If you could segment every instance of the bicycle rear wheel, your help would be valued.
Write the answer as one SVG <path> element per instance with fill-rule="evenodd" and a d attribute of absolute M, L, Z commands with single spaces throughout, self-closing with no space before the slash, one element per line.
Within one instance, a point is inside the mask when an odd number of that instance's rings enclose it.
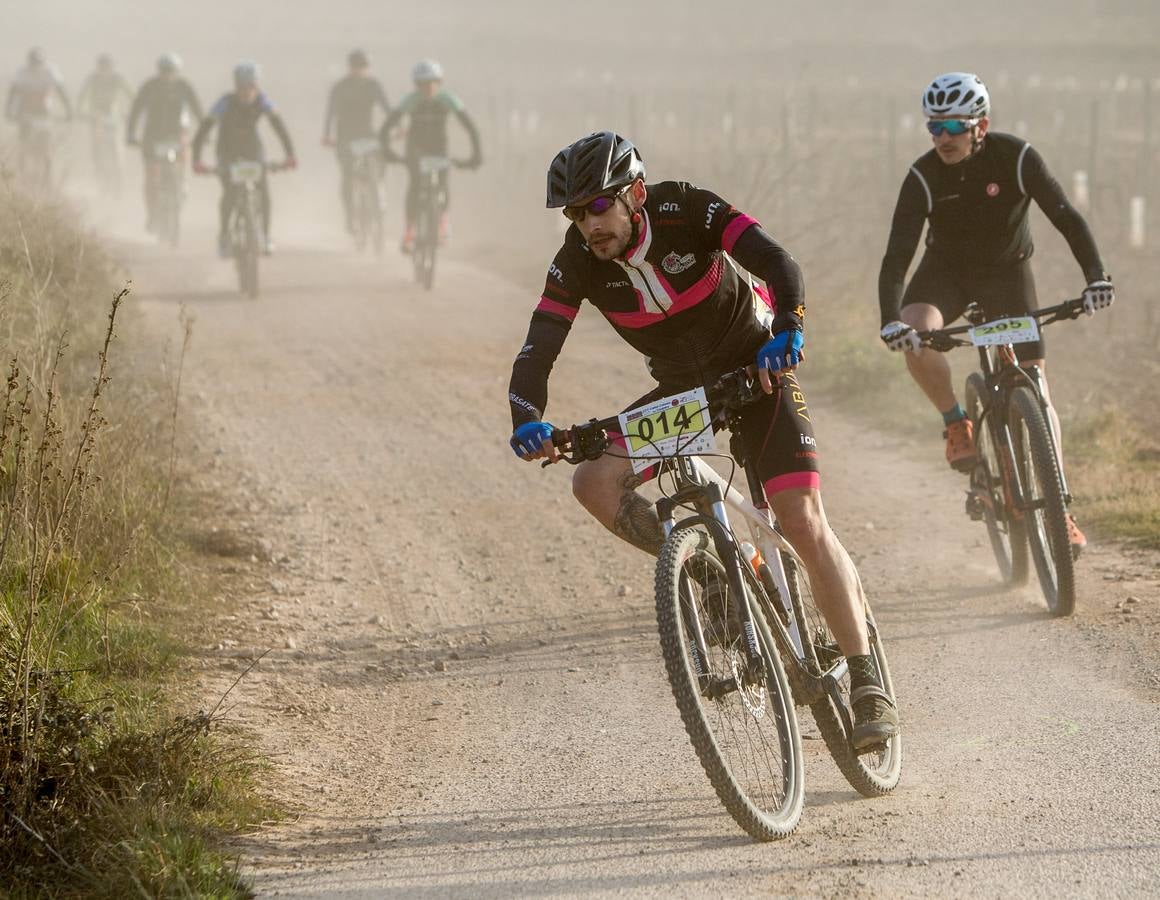
<path fill-rule="evenodd" d="M 966 384 L 967 413 L 973 424 L 977 451 L 977 462 L 971 473 L 969 501 L 978 512 L 972 512 L 972 516 L 980 515 L 986 526 L 990 542 L 1003 582 L 1012 585 L 1020 585 L 1027 581 L 1029 571 L 1029 559 L 1025 523 L 1009 501 L 1009 492 L 1005 490 L 1001 467 L 1006 462 L 1009 468 L 1012 464 L 1004 449 L 997 447 L 990 431 L 990 423 L 982 419 L 987 393 L 985 380 L 978 372 L 969 374 Z"/>
<path fill-rule="evenodd" d="M 865 796 L 880 796 L 893 790 L 899 782 L 903 755 L 902 735 L 898 734 L 879 748 L 860 754 L 854 749 L 846 717 L 829 695 L 824 699 L 812 704 L 810 708 L 827 748 L 842 774 L 857 791 Z M 792 557 L 784 553 L 781 557 L 785 571 L 795 617 L 806 654 L 806 664 L 813 676 L 819 677 L 844 657 L 816 602 L 807 576 Z M 870 639 L 870 653 L 876 664 L 884 690 L 894 700 L 895 694 L 885 650 L 871 610 L 867 607 L 866 616 Z M 838 682 L 838 693 L 848 715 L 852 715 L 850 704 L 850 677 L 848 671 Z"/>
<path fill-rule="evenodd" d="M 1061 484 L 1057 459 L 1046 421 L 1035 393 L 1025 386 L 1012 391 L 1008 415 L 1015 447 L 1016 460 L 1024 495 L 1024 514 L 1028 539 L 1043 595 L 1051 613 L 1056 616 L 1066 616 L 1074 613 L 1075 599 L 1074 567 L 1066 520 L 1067 510 Z"/>
<path fill-rule="evenodd" d="M 789 686 L 762 610 L 754 603 L 754 621 L 766 666 L 762 677 L 754 679 L 746 674 L 746 655 L 739 636 L 730 637 L 725 626 L 733 599 L 725 567 L 715 551 L 711 535 L 697 526 L 674 530 L 663 547 L 656 568 L 656 610 L 666 671 L 687 732 L 700 761 L 721 802 L 737 823 L 757 841 L 780 839 L 796 830 L 804 801 L 804 775 L 799 731 Z M 707 658 L 697 649 L 699 633 L 706 638 Z"/>

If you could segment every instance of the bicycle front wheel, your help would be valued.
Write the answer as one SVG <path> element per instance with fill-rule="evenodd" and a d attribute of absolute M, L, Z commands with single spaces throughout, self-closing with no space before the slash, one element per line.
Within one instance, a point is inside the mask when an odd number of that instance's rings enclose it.
<path fill-rule="evenodd" d="M 1011 586 L 1025 583 L 1030 569 L 1025 524 L 1019 513 L 1012 505 L 1010 483 L 1012 463 L 1004 448 L 997 446 L 991 432 L 991 423 L 982 419 L 988 391 L 982 375 L 976 372 L 969 375 L 966 384 L 967 413 L 973 424 L 977 451 L 977 461 L 970 477 L 969 501 L 973 518 L 983 518 L 1002 581 Z M 1003 466 L 1008 469 L 1007 486 L 1003 477 Z"/>
<path fill-rule="evenodd" d="M 1045 418 L 1035 393 L 1025 386 L 1012 391 L 1008 416 L 1012 431 L 1016 460 L 1024 497 L 1024 514 L 1028 538 L 1042 592 L 1051 613 L 1056 616 L 1068 616 L 1074 612 L 1075 600 L 1074 566 L 1068 534 L 1066 501 L 1063 494 L 1057 458 Z"/>
<path fill-rule="evenodd" d="M 699 759 L 722 804 L 738 824 L 756 840 L 767 841 L 785 837 L 797 828 L 804 800 L 804 776 L 800 738 L 791 693 L 764 614 L 757 603 L 752 603 L 756 628 L 765 663 L 764 672 L 755 678 L 747 674 L 747 659 L 740 634 L 731 634 L 727 624 L 735 604 L 725 567 L 716 552 L 711 535 L 697 526 L 673 531 L 663 547 L 656 568 L 656 611 L 666 669 L 683 722 Z"/>
<path fill-rule="evenodd" d="M 414 248 L 414 269 L 416 281 L 427 290 L 432 289 L 437 241 L 437 221 L 428 195 L 420 205 L 416 223 L 416 236 Z"/>
<path fill-rule="evenodd" d="M 896 735 L 881 746 L 860 754 L 854 748 L 850 731 L 850 677 L 848 672 L 837 682 L 837 692 L 844 709 L 840 709 L 831 695 L 809 706 L 828 750 L 846 780 L 861 794 L 870 797 L 883 795 L 896 787 L 900 778 L 903 751 L 901 734 Z M 816 603 L 807 575 L 791 556 L 781 553 L 795 618 L 806 655 L 805 663 L 813 676 L 819 677 L 831 669 L 844 656 Z M 867 606 L 866 616 L 870 642 L 870 654 L 876 665 L 883 688 L 893 701 L 895 694 L 884 646 L 871 611 Z"/>

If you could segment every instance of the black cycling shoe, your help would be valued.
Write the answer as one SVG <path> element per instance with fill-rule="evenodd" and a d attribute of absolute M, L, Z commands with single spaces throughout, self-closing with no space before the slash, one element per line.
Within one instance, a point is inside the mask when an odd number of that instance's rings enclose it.
<path fill-rule="evenodd" d="M 850 695 L 854 716 L 852 743 L 856 751 L 860 753 L 873 751 L 883 746 L 886 741 L 899 733 L 899 720 L 895 703 L 879 685 L 869 684 L 853 688 Z"/>

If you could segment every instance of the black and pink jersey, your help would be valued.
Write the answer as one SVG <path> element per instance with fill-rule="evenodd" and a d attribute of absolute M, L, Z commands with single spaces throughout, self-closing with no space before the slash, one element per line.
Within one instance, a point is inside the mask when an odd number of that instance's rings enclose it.
<path fill-rule="evenodd" d="M 805 294 L 797 261 L 752 219 L 715 194 L 684 182 L 667 181 L 649 185 L 634 246 L 622 258 L 604 262 L 592 256 L 577 226 L 571 226 L 548 271 L 544 291 L 532 317 L 527 339 L 513 366 L 509 395 L 514 425 L 541 419 L 546 405 L 548 375 L 584 300 L 596 307 L 625 341 L 648 358 L 649 369 L 659 383 L 678 389 L 713 382 L 719 375 L 750 362 L 773 331 L 802 327 Z M 738 269 L 738 264 L 764 281 L 766 286 L 756 285 Z"/>

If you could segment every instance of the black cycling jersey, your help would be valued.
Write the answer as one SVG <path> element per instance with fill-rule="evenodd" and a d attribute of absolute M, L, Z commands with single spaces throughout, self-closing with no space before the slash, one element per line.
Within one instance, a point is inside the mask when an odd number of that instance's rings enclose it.
<path fill-rule="evenodd" d="M 145 120 L 141 143 L 146 146 L 156 142 L 179 140 L 190 125 L 190 116 L 195 124 L 202 121 L 202 110 L 196 94 L 189 82 L 182 78 L 172 78 L 158 75 L 147 80 L 140 88 L 132 105 L 127 126 L 128 142 L 134 142 L 138 119 L 144 114 Z"/>
<path fill-rule="evenodd" d="M 719 375 L 753 361 L 756 353 L 774 330 L 803 327 L 804 291 L 800 270 L 794 258 L 752 219 L 715 194 L 683 182 L 666 181 L 649 186 L 636 241 L 622 260 L 602 261 L 592 256 L 577 226 L 571 225 L 551 266 L 524 345 L 513 366 L 509 397 L 514 425 L 541 419 L 546 405 L 548 376 L 584 299 L 593 304 L 628 343 L 647 357 L 650 370 L 658 382 L 680 389 L 713 382 Z M 765 281 L 768 290 L 744 279 L 730 257 Z"/>
<path fill-rule="evenodd" d="M 286 158 L 294 157 L 293 146 L 288 132 L 282 120 L 265 94 L 260 93 L 252 103 L 243 103 L 234 91 L 224 95 L 215 103 L 197 131 L 193 141 L 193 162 L 199 163 L 203 144 L 214 124 L 218 125 L 216 156 L 219 167 L 228 162 L 239 160 L 265 160 L 264 150 L 258 131 L 258 124 L 263 117 L 267 118 L 282 144 Z"/>
<path fill-rule="evenodd" d="M 97 69 L 88 76 L 79 92 L 77 100 L 78 112 L 103 117 L 114 116 L 124 111 L 124 100 L 132 101 L 133 93 L 128 83 L 120 73 L 113 70 Z"/>
<path fill-rule="evenodd" d="M 1066 239 L 1088 282 L 1105 277 L 1103 265 L 1087 223 L 1067 199 L 1059 183 L 1050 174 L 1040 154 L 1028 143 L 1009 134 L 989 133 L 978 150 L 960 164 L 945 165 L 933 149 L 915 161 L 902 184 L 879 277 L 879 297 L 882 325 L 898 319 L 905 276 L 927 219 L 926 252 L 943 264 L 967 274 L 987 268 L 1012 264 L 1028 259 L 1034 251 L 1027 218 L 1032 198 Z"/>
<path fill-rule="evenodd" d="M 380 130 L 380 140 L 389 158 L 390 132 L 405 115 L 409 120 L 405 141 L 404 158 L 410 162 L 424 156 L 446 156 L 448 151 L 447 117 L 453 113 L 468 133 L 472 147 L 472 157 L 477 160 L 480 156 L 480 143 L 477 128 L 462 103 L 456 96 L 445 90 L 439 90 L 433 97 L 427 97 L 416 91 L 405 96 L 398 107 L 393 110 Z"/>
<path fill-rule="evenodd" d="M 373 124 L 374 109 L 378 105 L 386 115 L 390 111 L 385 93 L 380 82 L 375 78 L 350 74 L 336 83 L 330 93 L 324 124 L 323 138 L 327 139 L 333 137 L 340 146 L 360 138 L 373 137 L 376 133 Z"/>

